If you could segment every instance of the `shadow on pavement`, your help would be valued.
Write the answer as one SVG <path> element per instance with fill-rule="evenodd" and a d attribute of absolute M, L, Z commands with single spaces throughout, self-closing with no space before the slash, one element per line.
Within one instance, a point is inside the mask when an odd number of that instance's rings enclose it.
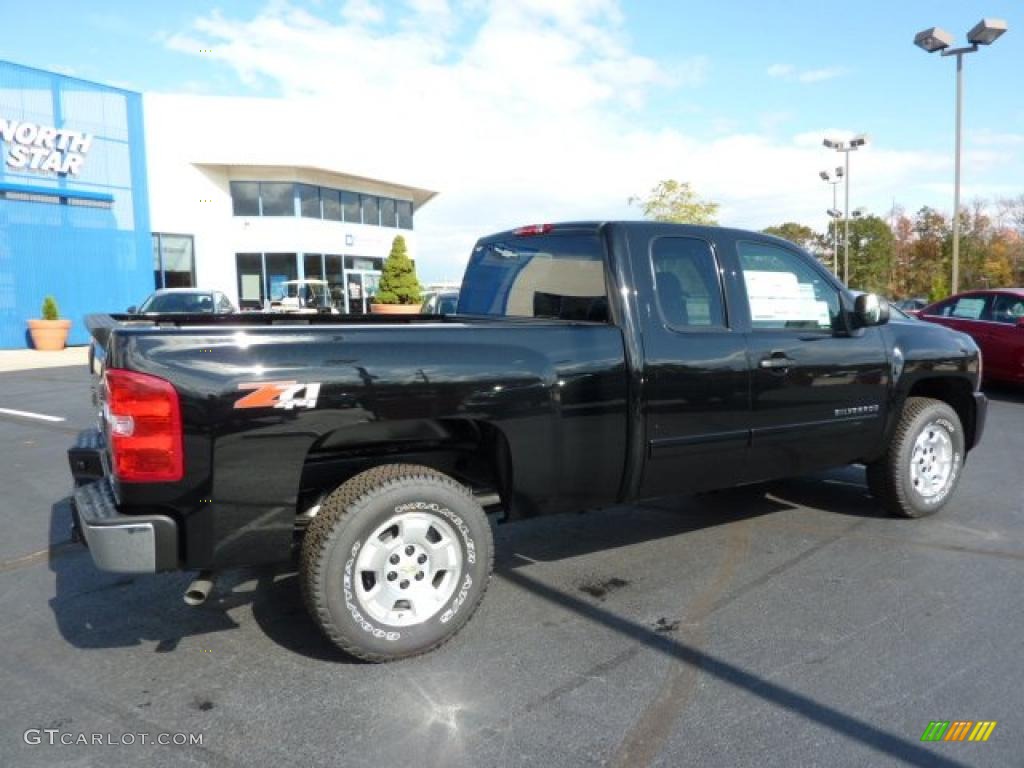
<path fill-rule="evenodd" d="M 561 591 L 541 582 L 522 572 L 506 571 L 500 577 L 540 598 L 626 637 L 633 641 L 684 664 L 692 666 L 703 673 L 761 699 L 771 705 L 786 710 L 872 748 L 888 756 L 901 759 L 910 765 L 945 768 L 963 768 L 964 764 L 931 752 L 919 744 L 889 733 L 873 725 L 718 658 L 714 655 L 673 639 L 667 634 L 614 614 L 602 607 Z"/>
<path fill-rule="evenodd" d="M 56 578 L 56 593 L 49 603 L 62 637 L 77 648 L 122 648 L 155 642 L 155 653 L 175 652 L 182 639 L 238 629 L 238 625 L 228 612 L 249 605 L 255 620 L 267 637 L 286 650 L 320 661 L 359 663 L 330 644 L 305 610 L 294 562 L 268 567 L 230 570 L 220 573 L 213 593 L 204 606 L 185 606 L 181 596 L 194 574 L 182 573 L 131 575 L 98 572 L 83 546 L 69 544 L 70 499 L 66 498 L 52 505 L 49 566 Z M 649 504 L 550 517 L 497 527 L 495 574 L 513 580 L 514 571 L 535 561 L 554 561 L 683 534 L 814 503 L 819 496 L 823 506 L 848 514 L 873 516 L 879 513 L 862 488 L 845 500 L 821 480 L 813 479 L 785 485 L 753 486 L 691 497 L 663 499 Z M 770 489 L 778 498 L 768 498 L 764 493 Z"/>
<path fill-rule="evenodd" d="M 352 661 L 326 640 L 304 610 L 294 568 L 287 562 L 278 567 L 238 569 L 220 573 L 214 592 L 206 604 L 196 607 L 185 606 L 181 596 L 194 575 L 189 573 L 148 574 L 138 575 L 105 573 L 94 568 L 85 546 L 69 542 L 70 497 L 52 505 L 48 567 L 55 574 L 56 590 L 49 603 L 62 637 L 74 647 L 86 649 L 121 648 L 155 642 L 155 653 L 174 653 L 182 639 L 233 630 L 239 627 L 228 611 L 249 605 L 259 626 L 271 640 L 291 651 L 319 660 Z"/>
<path fill-rule="evenodd" d="M 1015 404 L 1024 404 L 1024 386 L 1015 386 L 1010 384 L 1006 384 L 1001 383 L 985 383 L 983 387 L 984 394 L 992 401 L 1003 402 Z"/>

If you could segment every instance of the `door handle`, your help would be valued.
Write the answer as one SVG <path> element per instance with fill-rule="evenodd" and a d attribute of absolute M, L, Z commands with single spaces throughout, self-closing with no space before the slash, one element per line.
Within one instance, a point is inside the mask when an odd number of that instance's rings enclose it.
<path fill-rule="evenodd" d="M 759 366 L 764 369 L 777 370 L 787 369 L 792 365 L 794 361 L 783 353 L 778 352 L 764 358 L 759 361 Z"/>

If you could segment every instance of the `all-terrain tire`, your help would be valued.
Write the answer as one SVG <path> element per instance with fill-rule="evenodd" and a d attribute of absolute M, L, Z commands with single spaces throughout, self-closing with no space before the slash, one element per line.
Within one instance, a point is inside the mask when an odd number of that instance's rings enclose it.
<path fill-rule="evenodd" d="M 907 399 L 886 454 L 866 467 L 869 490 L 887 511 L 894 516 L 917 518 L 933 514 L 947 504 L 959 482 L 965 453 L 965 442 L 962 424 L 955 410 L 943 401 L 921 397 L 912 397 Z M 921 471 L 931 466 L 927 448 L 921 449 L 928 440 L 928 435 L 939 433 L 944 446 L 947 439 L 950 456 L 948 478 L 936 488 L 928 488 L 928 483 L 920 479 Z M 915 462 L 919 465 L 917 470 L 911 467 Z"/>
<path fill-rule="evenodd" d="M 493 564 L 493 539 L 486 515 L 469 490 L 446 475 L 428 467 L 396 463 L 370 469 L 346 481 L 325 498 L 304 537 L 300 555 L 300 581 L 307 610 L 328 638 L 343 651 L 368 662 L 383 662 L 426 653 L 449 641 L 467 622 L 487 590 Z M 364 578 L 401 598 L 395 587 L 404 581 L 410 588 L 424 585 L 413 581 L 416 560 L 410 559 L 395 567 L 396 581 L 385 583 L 393 566 L 385 565 L 386 576 L 357 569 L 360 551 L 396 546 L 402 527 L 387 528 L 391 521 L 415 518 L 421 530 L 425 520 L 437 537 L 442 530 L 450 540 L 445 548 L 459 564 L 452 592 L 428 618 L 417 623 L 398 625 L 369 611 L 373 605 L 379 613 L 383 598 L 371 603 Z M 407 577 L 396 574 L 403 567 L 410 571 Z M 429 546 L 416 551 L 426 557 Z M 390 532 L 396 537 L 392 540 L 382 538 Z M 393 556 L 404 556 L 404 551 L 395 551 Z M 386 532 L 370 541 L 384 527 Z"/>

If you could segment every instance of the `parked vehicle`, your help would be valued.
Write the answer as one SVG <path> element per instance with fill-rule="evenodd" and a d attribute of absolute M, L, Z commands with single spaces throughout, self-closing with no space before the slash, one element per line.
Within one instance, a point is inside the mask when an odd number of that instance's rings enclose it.
<path fill-rule="evenodd" d="M 191 288 L 170 288 L 156 290 L 138 307 L 132 306 L 126 310 L 128 314 L 170 314 L 174 313 L 191 314 L 216 313 L 233 313 L 238 311 L 224 293 L 214 290 L 203 290 Z"/>
<path fill-rule="evenodd" d="M 923 308 L 928 305 L 928 300 L 925 298 L 908 298 L 894 302 L 897 308 L 906 312 L 915 312 Z"/>
<path fill-rule="evenodd" d="M 270 301 L 270 312 L 276 312 L 302 314 L 314 314 L 318 313 L 337 314 L 339 311 L 332 300 L 330 286 L 327 281 L 312 279 L 286 281 L 280 285 L 281 294 Z"/>
<path fill-rule="evenodd" d="M 426 294 L 420 310 L 422 314 L 454 314 L 457 308 L 459 296 L 459 290 L 445 290 Z"/>
<path fill-rule="evenodd" d="M 888 305 L 875 295 L 852 295 L 810 255 L 782 239 L 741 230 L 635 222 L 529 226 L 483 238 L 473 248 L 455 316 L 346 317 L 327 315 L 160 316 L 140 325 L 123 316 L 89 317 L 88 326 L 103 346 L 103 430 L 84 433 L 70 452 L 76 520 L 100 569 L 132 572 L 203 569 L 185 597 L 200 603 L 219 569 L 288 559 L 298 536 L 301 589 L 311 615 L 335 645 L 364 660 L 383 661 L 431 651 L 467 622 L 486 590 L 494 552 L 486 508 L 508 520 L 750 483 L 860 462 L 878 503 L 897 516 L 920 517 L 946 506 L 983 431 L 987 401 L 979 391 L 980 360 L 977 345 L 965 334 L 910 320 L 888 323 Z"/>
<path fill-rule="evenodd" d="M 961 331 L 971 336 L 982 351 L 985 379 L 1024 384 L 1024 288 L 1006 288 L 963 292 L 926 307 L 917 314 L 920 319 Z"/>
<path fill-rule="evenodd" d="M 238 311 L 224 293 L 220 291 L 191 288 L 166 288 L 157 290 L 138 306 L 127 307 L 126 314 L 136 316 L 149 316 L 179 314 L 199 315 L 210 314 L 232 314 Z M 97 354 L 102 354 L 95 339 L 91 339 L 88 350 L 88 367 L 91 373 L 95 373 Z"/>

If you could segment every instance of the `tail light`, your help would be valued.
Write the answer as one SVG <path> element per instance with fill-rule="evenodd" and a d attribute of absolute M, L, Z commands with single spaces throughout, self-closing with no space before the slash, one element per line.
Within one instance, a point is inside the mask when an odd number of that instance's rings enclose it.
<path fill-rule="evenodd" d="M 173 482 L 183 477 L 183 452 L 180 407 L 177 393 L 170 383 L 155 376 L 117 369 L 107 369 L 104 374 L 105 413 L 114 473 L 121 482 Z"/>
<path fill-rule="evenodd" d="M 553 224 L 548 223 L 546 224 L 534 224 L 520 227 L 512 231 L 514 236 L 535 236 L 550 233 L 553 229 Z"/>

